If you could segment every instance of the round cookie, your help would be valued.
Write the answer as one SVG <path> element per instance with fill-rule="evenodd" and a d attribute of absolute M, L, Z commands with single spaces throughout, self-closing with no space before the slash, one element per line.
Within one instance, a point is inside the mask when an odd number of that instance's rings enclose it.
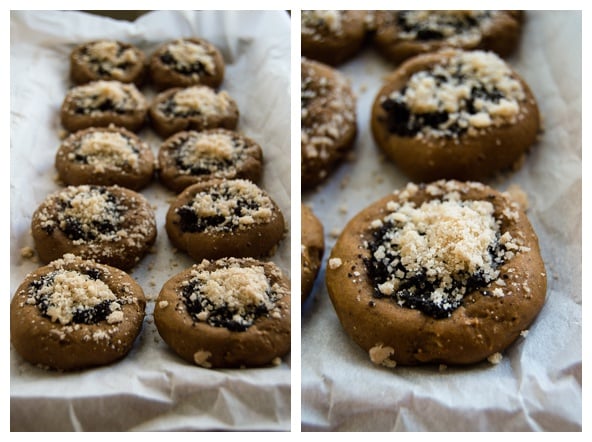
<path fill-rule="evenodd" d="M 60 370 L 74 370 L 109 364 L 125 357 L 130 351 L 141 330 L 144 318 L 146 301 L 142 290 L 135 280 L 121 270 L 67 254 L 62 258 L 29 274 L 17 290 L 12 300 L 10 310 L 10 325 L 11 341 L 16 351 L 29 363 Z"/>
<path fill-rule="evenodd" d="M 169 208 L 166 218 L 166 231 L 173 245 L 179 249 L 186 252 L 196 261 L 226 257 L 262 257 L 270 255 L 283 237 L 285 228 L 284 218 L 278 206 L 266 192 L 247 180 L 213 180 L 203 183 L 198 183 L 187 188 L 177 196 Z"/>
<path fill-rule="evenodd" d="M 319 270 L 321 266 L 325 247 L 324 243 L 323 226 L 319 220 L 308 206 L 301 204 L 301 302 L 305 301 L 309 295 L 312 289 Z"/>
<path fill-rule="evenodd" d="M 278 359 L 289 353 L 291 344 L 290 293 L 289 283 L 277 266 L 270 262 L 263 262 L 250 258 L 226 258 L 215 261 L 205 260 L 178 274 L 165 283 L 155 303 L 154 320 L 161 337 L 178 355 L 190 363 L 206 368 L 225 368 L 254 367 L 280 363 Z"/>
<path fill-rule="evenodd" d="M 152 181 L 155 167 L 155 159 L 150 147 L 135 134 L 125 129 L 112 126 L 107 128 L 89 128 L 72 134 L 62 142 L 56 154 L 55 165 L 61 181 L 67 185 L 80 185 L 84 184 L 105 185 L 117 185 L 134 190 L 142 189 Z"/>
<path fill-rule="evenodd" d="M 145 67 L 145 57 L 143 52 L 133 45 L 113 40 L 98 40 L 85 43 L 76 47 L 70 55 L 70 77 L 75 84 L 82 84 L 99 80 L 112 80 L 140 85 L 144 79 Z"/>
<path fill-rule="evenodd" d="M 397 64 L 416 55 L 434 52 L 446 48 L 455 48 L 467 50 L 482 49 L 495 52 L 503 57 L 508 56 L 518 44 L 521 32 L 523 15 L 521 11 L 376 11 L 374 15 L 375 25 L 374 43 L 378 50 L 387 58 Z"/>
<path fill-rule="evenodd" d="M 303 58 L 301 63 L 301 186 L 303 190 L 311 189 L 326 179 L 352 148 L 357 134 L 356 115 L 356 102 L 350 83 L 345 76 L 338 71 L 324 64 Z"/>
<path fill-rule="evenodd" d="M 536 235 L 525 214 L 510 197 L 480 183 L 443 180 L 426 185 L 409 184 L 404 190 L 395 192 L 364 209 L 349 222 L 336 243 L 327 266 L 326 281 L 330 297 L 342 325 L 350 337 L 368 353 L 373 363 L 389 367 L 427 363 L 460 364 L 476 363 L 487 358 L 494 360 L 528 328 L 543 306 L 546 294 L 546 277 Z"/>
<path fill-rule="evenodd" d="M 141 194 L 118 186 L 98 186 L 83 185 L 67 187 L 48 196 L 33 214 L 31 226 L 32 234 L 39 257 L 43 262 L 49 262 L 59 258 L 68 253 L 126 270 L 134 266 L 148 252 L 155 241 L 157 232 L 154 212 L 149 203 Z"/>
<path fill-rule="evenodd" d="M 72 132 L 91 127 L 107 127 L 112 124 L 133 131 L 139 130 L 145 122 L 148 106 L 144 97 L 133 84 L 128 84 L 115 81 L 105 81 L 101 80 L 72 88 L 67 94 L 61 107 L 61 122 L 65 129 Z"/>
<path fill-rule="evenodd" d="M 150 60 L 150 71 L 152 83 L 160 90 L 177 87 L 187 87 L 195 85 L 203 85 L 216 88 L 223 82 L 225 66 L 222 55 L 216 47 L 204 39 L 196 38 L 179 39 L 163 44 L 155 51 Z"/>
<path fill-rule="evenodd" d="M 308 58 L 332 65 L 338 65 L 353 57 L 361 48 L 365 38 L 367 11 L 349 10 L 345 11 L 331 10 L 324 11 L 314 10 L 302 10 L 301 15 L 301 54 Z"/>
<path fill-rule="evenodd" d="M 502 60 L 492 52 L 446 50 L 435 54 L 421 55 L 407 61 L 389 76 L 377 95 L 372 108 L 371 127 L 376 144 L 413 180 L 426 182 L 438 179 L 483 180 L 499 172 L 516 166 L 531 146 L 536 142 L 540 125 L 539 111 L 534 97 L 527 84 Z"/>
<path fill-rule="evenodd" d="M 159 178 L 166 187 L 175 192 L 179 192 L 193 184 L 213 179 L 246 179 L 256 183 L 261 178 L 263 157 L 261 147 L 253 140 L 237 132 L 224 129 L 212 129 L 201 132 L 191 131 L 179 132 L 168 139 L 161 145 L 158 156 L 159 172 Z"/>
<path fill-rule="evenodd" d="M 173 88 L 158 94 L 149 108 L 149 112 L 153 128 L 162 137 L 167 137 L 177 132 L 185 130 L 196 130 L 201 131 L 206 129 L 217 128 L 235 129 L 238 125 L 239 111 L 236 103 L 225 90 L 218 93 L 213 89 L 206 86 L 194 86 L 187 88 Z"/>

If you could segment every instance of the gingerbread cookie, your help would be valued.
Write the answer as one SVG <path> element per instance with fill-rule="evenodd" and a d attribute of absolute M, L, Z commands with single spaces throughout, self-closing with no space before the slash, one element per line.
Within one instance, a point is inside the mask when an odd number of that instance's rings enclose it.
<path fill-rule="evenodd" d="M 387 58 L 397 64 L 416 55 L 434 52 L 446 48 L 455 48 L 467 50 L 478 49 L 493 51 L 503 57 L 507 56 L 512 52 L 519 42 L 522 25 L 522 11 L 424 11 L 376 11 L 374 15 L 375 23 L 374 43 L 378 50 Z"/>
<path fill-rule="evenodd" d="M 224 128 L 232 130 L 237 127 L 239 116 L 239 111 L 236 103 L 226 91 L 218 92 L 206 86 L 194 86 L 187 88 L 173 88 L 159 94 L 150 106 L 149 112 L 154 130 L 162 137 L 167 137 L 177 132 L 185 130 L 202 130 L 214 128 Z"/>
<path fill-rule="evenodd" d="M 30 363 L 61 370 L 73 370 L 109 364 L 121 359 L 128 354 L 141 330 L 144 318 L 146 301 L 142 290 L 135 280 L 121 270 L 67 254 L 62 258 L 29 274 L 17 290 L 11 302 L 10 317 L 11 342 L 18 353 Z"/>
<path fill-rule="evenodd" d="M 222 83 L 224 76 L 224 61 L 221 53 L 216 47 L 204 39 L 194 38 L 187 38 L 172 41 L 162 45 L 155 51 L 150 60 L 150 73 L 153 84 L 160 90 L 177 87 L 187 87 L 195 85 L 203 85 L 216 88 Z"/>
<path fill-rule="evenodd" d="M 263 262 L 250 258 L 226 258 L 215 261 L 205 260 L 178 274 L 165 283 L 155 303 L 154 320 L 160 334 L 166 343 L 181 357 L 190 363 L 206 368 L 226 368 L 253 367 L 279 363 L 279 358 L 289 353 L 291 324 L 290 313 L 290 292 L 289 283 L 277 266 L 270 262 Z"/>
<path fill-rule="evenodd" d="M 213 179 L 245 179 L 255 182 L 259 181 L 262 171 L 262 149 L 255 141 L 237 132 L 221 129 L 214 129 L 201 132 L 191 131 L 180 132 L 167 139 L 161 146 L 158 154 L 159 176 L 162 183 L 171 190 L 178 192 L 193 184 Z"/>
<path fill-rule="evenodd" d="M 361 48 L 365 39 L 367 11 L 351 10 L 347 11 L 331 10 L 322 11 L 316 10 L 302 10 L 301 15 L 301 54 L 308 58 L 332 65 L 338 65 L 353 57 Z"/>
<path fill-rule="evenodd" d="M 269 255 L 284 236 L 284 218 L 278 206 L 267 193 L 248 180 L 214 180 L 196 184 L 185 189 L 170 206 L 166 218 L 166 230 L 173 245 L 186 252 L 196 261 L 226 257 L 261 257 Z"/>
<path fill-rule="evenodd" d="M 302 188 L 307 190 L 321 183 L 337 166 L 352 149 L 357 134 L 356 117 L 356 101 L 349 80 L 338 71 L 324 64 L 302 58 L 301 63 L 301 160 Z"/>
<path fill-rule="evenodd" d="M 390 367 L 425 363 L 466 364 L 478 362 L 503 351 L 532 323 L 544 304 L 546 293 L 546 275 L 536 236 L 525 214 L 510 197 L 480 183 L 443 180 L 426 185 L 409 184 L 406 188 L 382 199 L 360 212 L 347 225 L 332 251 L 327 267 L 326 280 L 329 294 L 342 325 L 351 338 L 367 352 L 374 363 Z"/>
<path fill-rule="evenodd" d="M 308 206 L 301 204 L 301 302 L 305 301 L 312 289 L 319 270 L 321 266 L 325 247 L 324 243 L 323 226 L 319 220 Z"/>
<path fill-rule="evenodd" d="M 126 83 L 133 83 L 140 85 L 144 79 L 145 65 L 145 57 L 142 51 L 133 45 L 113 40 L 98 40 L 85 43 L 75 48 L 70 55 L 70 77 L 75 84 L 82 84 L 99 80 L 114 80 Z"/>
<path fill-rule="evenodd" d="M 31 227 L 36 249 L 40 259 L 44 262 L 56 260 L 68 252 L 86 259 L 90 259 L 122 269 L 130 269 L 149 251 L 155 240 L 157 234 L 154 212 L 147 200 L 141 195 L 131 190 L 116 186 L 98 186 L 82 185 L 68 187 L 54 193 L 45 199 L 33 215 Z"/>
<path fill-rule="evenodd" d="M 101 80 L 72 88 L 66 95 L 61 108 L 61 122 L 65 129 L 72 132 L 91 127 L 107 127 L 112 124 L 134 131 L 139 130 L 145 122 L 148 106 L 144 97 L 133 84 L 128 84 L 115 81 L 105 81 Z"/>
<path fill-rule="evenodd" d="M 513 167 L 536 141 L 540 125 L 540 117 L 535 99 L 527 84 L 502 60 L 492 52 L 447 50 L 410 59 L 389 76 L 373 103 L 371 124 L 374 138 L 379 147 L 413 180 L 426 182 L 442 178 L 452 178 L 466 180 L 484 180 L 498 172 Z"/>
<path fill-rule="evenodd" d="M 137 136 L 125 129 L 112 126 L 107 128 L 91 128 L 76 132 L 65 139 L 59 148 L 56 155 L 55 164 L 60 180 L 67 185 L 93 184 L 98 185 L 117 185 L 135 190 L 142 189 L 152 181 L 155 167 L 155 160 L 151 148 Z"/>

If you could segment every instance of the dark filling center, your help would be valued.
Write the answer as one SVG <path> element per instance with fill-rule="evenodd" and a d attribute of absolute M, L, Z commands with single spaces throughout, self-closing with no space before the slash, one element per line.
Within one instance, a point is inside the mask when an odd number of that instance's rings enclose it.
<path fill-rule="evenodd" d="M 201 284 L 199 280 L 193 279 L 187 285 L 182 288 L 182 295 L 188 311 L 194 320 L 198 321 L 198 314 L 204 311 L 208 311 L 207 324 L 217 327 L 224 327 L 231 331 L 241 332 L 247 330 L 257 318 L 267 315 L 269 311 L 266 305 L 263 303 L 256 305 L 249 305 L 245 307 L 245 311 L 240 322 L 235 320 L 236 311 L 229 309 L 227 305 L 215 307 L 208 298 L 201 293 Z M 272 299 L 277 298 L 275 292 L 266 291 L 267 295 Z"/>
<path fill-rule="evenodd" d="M 437 18 L 435 21 L 428 21 L 414 22 L 411 18 L 411 11 L 398 11 L 396 18 L 397 27 L 406 33 L 413 33 L 416 35 L 415 39 L 420 41 L 437 40 L 441 40 L 447 37 L 442 31 L 442 27 L 453 28 L 456 34 L 462 34 L 474 28 L 479 27 L 480 19 L 488 17 L 492 14 L 486 11 L 479 18 L 469 15 L 452 15 L 435 13 Z"/>
<path fill-rule="evenodd" d="M 98 103 L 96 106 L 91 107 L 79 105 L 77 104 L 74 110 L 75 114 L 87 114 L 93 111 L 108 112 L 112 112 L 118 114 L 125 114 L 129 112 L 129 110 L 125 108 L 123 103 L 117 103 L 113 102 L 110 98 L 106 98 Z M 101 97 L 98 95 L 94 95 L 90 97 L 95 100 Z"/>
<path fill-rule="evenodd" d="M 414 272 L 409 272 L 401 262 L 401 257 L 398 250 L 387 247 L 385 253 L 385 258 L 377 260 L 374 255 L 380 246 L 390 242 L 392 232 L 398 228 L 391 222 L 387 222 L 379 229 L 373 232 L 373 241 L 369 242 L 370 259 L 365 257 L 364 261 L 368 275 L 373 284 L 375 298 L 382 298 L 389 297 L 395 302 L 404 307 L 418 310 L 436 319 L 446 318 L 463 303 L 463 298 L 457 294 L 464 295 L 480 289 L 489 283 L 482 270 L 474 274 L 460 273 L 453 277 L 451 286 L 444 289 L 447 302 L 438 304 L 430 299 L 431 295 L 442 283 L 441 277 L 427 277 L 428 269 L 424 268 L 418 273 Z M 401 271 L 405 276 L 401 280 L 400 286 L 391 295 L 385 296 L 378 287 L 388 281 L 397 271 Z M 503 264 L 503 260 L 496 257 L 503 256 L 504 246 L 496 241 L 488 248 L 495 270 Z"/>
<path fill-rule="evenodd" d="M 126 70 L 133 66 L 133 63 L 126 61 L 122 61 L 118 63 L 114 63 L 110 60 L 108 61 L 101 59 L 95 57 L 90 54 L 87 48 L 83 48 L 82 54 L 88 57 L 89 62 L 94 65 L 96 65 L 94 69 L 99 76 L 104 77 L 109 77 L 112 73 L 112 69 L 118 68 L 122 70 Z M 117 57 L 121 57 L 126 49 L 120 45 L 118 47 Z"/>
<path fill-rule="evenodd" d="M 73 313 L 72 322 L 80 324 L 95 324 L 106 319 L 112 312 L 110 308 L 111 301 L 106 300 L 90 308 L 86 308 L 79 306 Z M 51 304 L 50 295 L 46 294 L 42 295 L 38 292 L 44 287 L 53 286 L 55 276 L 59 272 L 55 271 L 31 282 L 29 286 L 29 293 L 34 297 L 37 307 L 43 316 L 49 318 L 47 312 Z M 101 272 L 97 269 L 89 269 L 84 272 L 91 280 L 98 280 L 101 276 Z"/>
<path fill-rule="evenodd" d="M 184 75 L 198 74 L 200 77 L 205 75 L 210 76 L 212 75 L 207 71 L 204 63 L 198 60 L 189 65 L 182 65 L 178 63 L 178 62 L 169 51 L 167 51 L 159 57 L 162 63 L 170 67 L 177 72 Z"/>

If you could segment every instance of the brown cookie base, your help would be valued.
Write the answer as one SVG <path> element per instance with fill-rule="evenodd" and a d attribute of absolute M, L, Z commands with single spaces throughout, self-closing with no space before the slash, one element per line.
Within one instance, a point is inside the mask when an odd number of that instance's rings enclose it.
<path fill-rule="evenodd" d="M 414 73 L 431 68 L 446 59 L 454 56 L 457 52 L 451 50 L 433 54 L 422 55 L 409 60 L 402 65 L 390 75 L 377 95 L 372 108 L 371 127 L 375 142 L 402 171 L 413 180 L 419 182 L 429 182 L 439 179 L 484 180 L 501 171 L 511 169 L 537 140 L 540 126 L 540 118 L 537 103 L 528 85 L 517 73 L 512 74 L 522 85 L 526 98 L 520 104 L 520 112 L 517 122 L 480 129 L 474 134 L 465 133 L 457 138 L 446 137 L 436 138 L 429 136 L 401 136 L 388 130 L 387 113 L 381 106 L 381 98 L 403 88 Z"/>
<path fill-rule="evenodd" d="M 324 243 L 323 226 L 319 220 L 308 206 L 302 204 L 301 207 L 301 267 L 301 302 L 305 301 L 309 295 L 312 289 L 319 270 L 321 266 L 325 247 Z"/>
<path fill-rule="evenodd" d="M 346 333 L 369 354 L 374 363 L 387 366 L 429 363 L 458 364 L 469 364 L 481 361 L 511 345 L 531 324 L 543 306 L 546 294 L 546 275 L 536 236 L 525 214 L 503 194 L 480 184 L 458 183 L 461 199 L 486 200 L 493 204 L 496 218 L 502 221 L 501 230 L 521 239 L 530 250 L 518 253 L 500 267 L 500 275 L 507 275 L 506 285 L 502 287 L 493 282 L 464 296 L 463 303 L 445 319 L 435 319 L 420 311 L 400 306 L 388 297 L 375 298 L 373 285 L 366 271 L 365 260 L 371 256 L 363 242 L 373 240 L 371 222 L 386 215 L 388 202 L 400 202 L 401 192 L 385 197 L 362 211 L 348 223 L 331 253 L 331 259 L 337 259 L 338 265 L 329 261 L 326 273 L 327 288 L 336 312 Z M 419 205 L 434 198 L 425 187 L 420 187 L 410 200 Z M 503 290 L 503 296 L 483 295 L 486 291 L 490 293 L 497 289 Z M 517 219 L 513 220 L 503 214 L 508 211 L 517 212 Z"/>
<path fill-rule="evenodd" d="M 16 351 L 28 362 L 59 370 L 75 370 L 110 364 L 123 358 L 129 353 L 142 328 L 146 302 L 142 289 L 130 276 L 118 269 L 68 255 L 65 259 L 56 261 L 29 274 L 17 290 L 11 302 L 10 313 L 10 325 L 11 341 Z M 123 321 L 111 324 L 104 320 L 94 324 L 71 324 L 63 325 L 58 322 L 53 322 L 46 316 L 42 314 L 36 305 L 27 303 L 29 286 L 32 282 L 58 269 L 86 272 L 88 269 L 100 272 L 100 278 L 118 298 L 134 299 L 131 303 L 122 302 Z"/>
<path fill-rule="evenodd" d="M 154 319 L 160 335 L 167 344 L 182 358 L 192 364 L 207 368 L 223 368 L 256 367 L 274 363 L 290 351 L 290 334 L 291 328 L 289 283 L 273 263 L 265 263 L 251 259 L 209 261 L 205 261 L 178 274 L 165 283 L 155 303 Z M 194 320 L 188 311 L 181 291 L 183 283 L 192 279 L 191 272 L 197 268 L 212 271 L 230 262 L 239 263 L 242 268 L 261 264 L 271 285 L 277 284 L 288 293 L 276 302 L 280 310 L 278 315 L 267 315 L 257 318 L 251 326 L 244 331 L 232 331 L 224 327 L 216 327 L 204 322 Z"/>

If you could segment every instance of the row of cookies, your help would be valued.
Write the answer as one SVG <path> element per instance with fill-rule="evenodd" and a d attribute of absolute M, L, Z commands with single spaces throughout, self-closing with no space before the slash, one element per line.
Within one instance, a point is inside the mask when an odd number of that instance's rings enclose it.
<path fill-rule="evenodd" d="M 140 189 L 152 178 L 154 162 L 150 147 L 126 129 L 113 125 L 128 121 L 113 103 L 120 98 L 124 104 L 134 91 L 126 95 L 132 85 L 100 80 L 78 88 L 90 87 L 75 109 L 85 117 L 80 131 L 73 134 L 62 144 L 56 156 L 56 166 L 69 186 L 49 196 L 34 213 L 31 228 L 39 258 L 49 264 L 30 274 L 18 289 L 11 305 L 11 339 L 16 350 L 28 361 L 57 369 L 77 369 L 109 363 L 126 356 L 141 330 L 146 302 L 141 287 L 123 271 L 133 268 L 153 245 L 156 237 L 155 212 L 143 195 L 119 185 Z M 163 286 L 155 306 L 155 323 L 163 339 L 183 358 L 202 367 L 236 367 L 268 364 L 290 351 L 290 302 L 289 283 L 276 265 L 251 258 L 266 256 L 284 236 L 284 220 L 279 208 L 267 194 L 250 181 L 236 178 L 235 172 L 246 164 L 247 178 L 259 178 L 261 165 L 261 149 L 251 140 L 223 128 L 206 132 L 181 132 L 163 143 L 160 153 L 164 182 L 177 192 L 185 189 L 168 208 L 166 227 L 171 243 L 195 258 L 198 264 L 173 277 Z M 192 187 L 192 174 L 201 182 Z M 216 180 L 200 180 L 205 175 Z M 231 161 L 237 155 L 242 161 Z"/>
<path fill-rule="evenodd" d="M 517 43 L 523 14 L 505 11 L 382 11 L 366 15 L 358 11 L 303 11 L 302 53 L 335 65 L 356 54 L 363 43 L 347 45 L 358 48 L 339 59 L 336 45 L 331 60 L 304 46 L 310 42 L 352 33 L 354 28 L 365 28 L 363 39 L 370 34 L 377 49 L 398 65 L 375 95 L 369 126 L 376 144 L 412 182 L 361 211 L 346 224 L 326 263 L 325 280 L 331 301 L 346 333 L 367 352 L 372 363 L 389 367 L 427 363 L 468 364 L 494 357 L 522 335 L 544 304 L 546 289 L 545 272 L 536 236 L 523 210 L 506 194 L 478 182 L 513 167 L 536 141 L 540 126 L 538 108 L 532 92 L 522 78 L 495 53 L 471 49 L 486 48 L 507 56 Z M 322 125 L 327 121 L 338 121 L 341 129 L 355 112 L 355 102 L 345 111 L 342 98 L 333 98 L 332 93 L 348 81 L 342 72 L 320 62 L 302 58 L 302 157 L 303 191 L 309 192 L 325 180 L 353 147 L 355 135 L 345 143 L 337 130 Z M 312 259 L 308 250 L 322 251 L 322 225 L 303 207 L 303 273 L 314 280 L 313 262 L 317 273 L 322 261 Z M 312 173 L 317 179 L 312 188 L 304 177 Z M 303 280 L 303 290 L 310 290 L 312 282 Z M 508 25 L 501 38 L 491 37 Z M 350 122 L 355 134 L 357 121 Z M 327 116 L 331 111 L 342 114 Z"/>

